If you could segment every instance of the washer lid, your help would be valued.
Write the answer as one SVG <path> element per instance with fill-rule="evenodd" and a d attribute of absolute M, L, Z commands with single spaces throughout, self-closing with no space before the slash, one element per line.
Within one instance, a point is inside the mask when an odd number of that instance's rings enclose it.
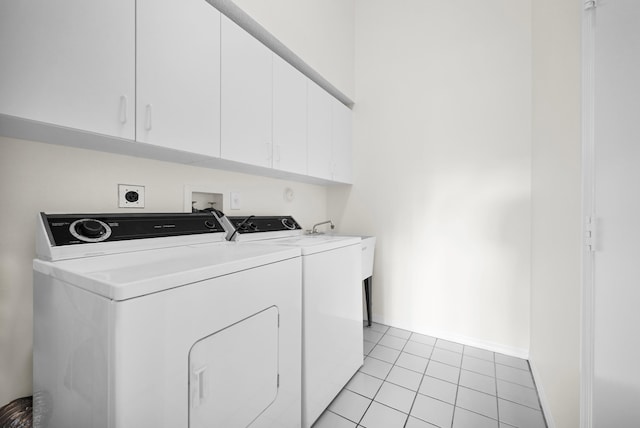
<path fill-rule="evenodd" d="M 167 248 L 52 262 L 37 260 L 33 262 L 34 270 L 62 281 L 113 300 L 125 300 L 253 268 L 300 256 L 300 249 L 228 242 L 205 244 Z"/>
<path fill-rule="evenodd" d="M 259 241 L 259 243 L 300 248 L 302 255 L 308 255 L 331 250 L 347 246 L 360 244 L 361 241 L 360 237 L 352 236 L 344 236 L 325 234 L 317 234 L 313 235 L 300 235 L 292 237 Z"/>

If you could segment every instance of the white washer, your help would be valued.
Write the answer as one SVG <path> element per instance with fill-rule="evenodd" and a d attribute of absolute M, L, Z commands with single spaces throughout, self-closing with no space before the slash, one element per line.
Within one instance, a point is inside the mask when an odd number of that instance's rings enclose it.
<path fill-rule="evenodd" d="M 242 242 L 259 243 L 290 248 L 298 248 L 302 251 L 303 279 L 302 306 L 303 310 L 302 389 L 302 428 L 309 428 L 323 412 L 363 363 L 362 278 L 361 238 L 321 234 L 305 235 L 296 221 L 290 216 L 271 217 L 263 216 L 252 216 L 248 221 L 246 217 L 227 217 L 230 223 L 238 231 L 229 233 L 229 237 Z"/>
<path fill-rule="evenodd" d="M 34 263 L 34 427 L 73 428 L 123 428 L 127 427 L 184 428 L 225 427 L 298 428 L 301 416 L 301 261 L 299 249 L 258 245 L 237 245 L 224 241 L 224 232 L 217 219 L 209 214 L 75 215 L 41 215 L 37 232 L 37 258 Z"/>

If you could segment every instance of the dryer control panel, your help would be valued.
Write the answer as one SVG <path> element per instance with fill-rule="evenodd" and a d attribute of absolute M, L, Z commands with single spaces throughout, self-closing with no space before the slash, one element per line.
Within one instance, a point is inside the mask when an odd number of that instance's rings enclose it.
<path fill-rule="evenodd" d="M 221 233 L 225 232 L 217 218 L 212 213 L 181 213 L 123 214 L 51 214 L 41 213 L 41 218 L 49 239 L 50 246 L 58 246 L 143 239 L 150 238 L 173 237 L 198 234 Z"/>
<path fill-rule="evenodd" d="M 285 231 L 291 231 L 302 230 L 302 229 L 292 216 L 227 216 L 227 218 L 238 234 Z"/>

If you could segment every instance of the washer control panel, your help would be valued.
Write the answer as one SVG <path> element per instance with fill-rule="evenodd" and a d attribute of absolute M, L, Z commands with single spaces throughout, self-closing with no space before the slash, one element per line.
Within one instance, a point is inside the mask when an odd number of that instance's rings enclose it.
<path fill-rule="evenodd" d="M 298 230 L 302 229 L 298 223 L 294 220 L 292 216 L 228 216 L 227 218 L 239 234 L 283 231 Z"/>
<path fill-rule="evenodd" d="M 118 241 L 211 233 L 223 233 L 224 229 L 216 217 L 209 213 L 132 214 L 52 214 L 40 213 L 52 246 L 59 246 L 112 241 Z"/>
<path fill-rule="evenodd" d="M 88 218 L 76 220 L 69 225 L 69 231 L 72 236 L 83 242 L 100 242 L 108 239 L 111 235 L 111 227 L 106 223 L 100 220 Z"/>

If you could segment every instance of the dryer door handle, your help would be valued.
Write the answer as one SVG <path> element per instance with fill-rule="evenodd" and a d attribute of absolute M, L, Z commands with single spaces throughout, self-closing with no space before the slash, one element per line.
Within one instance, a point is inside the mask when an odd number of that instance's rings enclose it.
<path fill-rule="evenodd" d="M 205 373 L 208 367 L 204 366 L 193 371 L 194 386 L 193 395 L 193 407 L 197 407 L 203 403 L 206 397 L 206 393 L 207 387 Z"/>

